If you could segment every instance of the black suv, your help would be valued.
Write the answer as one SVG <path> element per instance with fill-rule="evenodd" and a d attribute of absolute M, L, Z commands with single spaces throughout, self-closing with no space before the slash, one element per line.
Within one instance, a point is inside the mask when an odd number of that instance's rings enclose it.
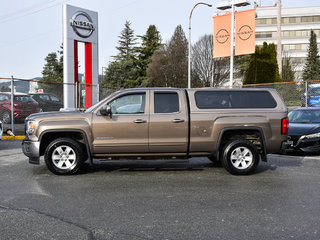
<path fill-rule="evenodd" d="M 33 99 L 39 103 L 40 111 L 46 112 L 53 111 L 59 111 L 61 107 L 62 109 L 63 107 L 63 103 L 59 98 L 52 94 L 48 93 L 31 93 L 33 94 L 29 94 Z"/>

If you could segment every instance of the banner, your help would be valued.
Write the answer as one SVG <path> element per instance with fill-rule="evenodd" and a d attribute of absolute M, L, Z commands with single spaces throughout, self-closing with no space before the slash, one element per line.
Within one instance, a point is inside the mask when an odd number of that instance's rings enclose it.
<path fill-rule="evenodd" d="M 240 55 L 251 54 L 255 53 L 255 9 L 252 9 L 248 10 L 235 13 L 235 55 Z"/>
<path fill-rule="evenodd" d="M 225 57 L 230 56 L 231 52 L 231 14 L 229 13 L 225 15 L 217 16 L 213 17 L 214 28 L 213 39 L 213 57 L 216 58 Z"/>

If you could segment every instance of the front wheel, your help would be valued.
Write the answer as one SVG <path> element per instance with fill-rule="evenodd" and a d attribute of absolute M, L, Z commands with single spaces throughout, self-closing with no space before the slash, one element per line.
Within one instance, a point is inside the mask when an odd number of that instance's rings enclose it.
<path fill-rule="evenodd" d="M 226 170 L 232 174 L 239 175 L 246 175 L 250 174 L 255 171 L 259 163 L 259 157 L 260 159 L 259 153 L 255 145 L 249 141 L 244 139 L 239 139 L 241 140 L 236 140 L 226 145 L 223 151 L 222 160 L 222 164 Z"/>
<path fill-rule="evenodd" d="M 68 175 L 75 174 L 81 167 L 84 161 L 84 155 L 79 143 L 69 138 L 58 138 L 49 144 L 45 151 L 45 157 L 44 155 L 46 165 L 49 170 L 55 174 L 60 175 Z"/>

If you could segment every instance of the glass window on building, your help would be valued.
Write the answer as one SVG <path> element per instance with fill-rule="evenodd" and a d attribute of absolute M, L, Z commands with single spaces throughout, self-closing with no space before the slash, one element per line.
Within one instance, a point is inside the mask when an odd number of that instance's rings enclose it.
<path fill-rule="evenodd" d="M 289 31 L 284 31 L 283 33 L 283 37 L 289 37 Z"/>
<path fill-rule="evenodd" d="M 266 19 L 258 19 L 258 21 L 259 23 L 257 24 L 266 24 Z"/>
<path fill-rule="evenodd" d="M 290 20 L 289 20 L 288 16 L 287 18 L 282 18 L 282 23 L 287 24 L 288 24 Z"/>
<path fill-rule="evenodd" d="M 296 17 L 290 17 L 289 19 L 289 23 L 296 23 Z"/>
<path fill-rule="evenodd" d="M 289 45 L 283 45 L 282 48 L 283 46 L 283 51 L 289 51 Z"/>
<path fill-rule="evenodd" d="M 296 37 L 301 37 L 302 36 L 302 32 L 300 31 L 296 31 Z"/>
<path fill-rule="evenodd" d="M 272 24 L 272 20 L 273 19 L 270 18 L 266 19 L 266 24 Z"/>
<path fill-rule="evenodd" d="M 313 16 L 309 16 L 307 17 L 301 17 L 301 22 L 313 22 Z"/>

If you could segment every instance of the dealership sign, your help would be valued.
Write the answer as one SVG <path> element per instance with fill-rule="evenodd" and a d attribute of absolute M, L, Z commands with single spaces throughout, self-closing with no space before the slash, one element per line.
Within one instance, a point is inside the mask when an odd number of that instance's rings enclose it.
<path fill-rule="evenodd" d="M 63 40 L 64 60 L 64 104 L 64 108 L 79 108 L 80 106 L 79 100 L 81 95 L 78 78 L 78 42 L 84 43 L 85 67 L 85 107 L 87 108 L 98 102 L 98 21 L 98 13 L 93 11 L 65 4 L 63 6 L 63 28 L 64 42 Z"/>

